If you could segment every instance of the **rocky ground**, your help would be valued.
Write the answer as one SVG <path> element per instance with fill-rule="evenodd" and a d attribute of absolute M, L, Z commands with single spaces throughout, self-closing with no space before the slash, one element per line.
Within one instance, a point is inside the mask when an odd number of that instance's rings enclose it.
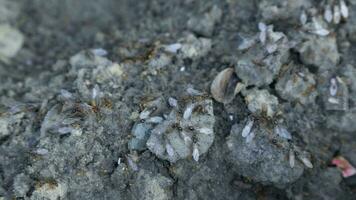
<path fill-rule="evenodd" d="M 15 199 L 148 199 L 290 199 L 294 200 L 313 199 L 356 199 L 356 125 L 356 1 L 352 0 L 239 0 L 170 0 L 118 0 L 34 0 L 30 1 L 0 0 L 0 200 Z"/>

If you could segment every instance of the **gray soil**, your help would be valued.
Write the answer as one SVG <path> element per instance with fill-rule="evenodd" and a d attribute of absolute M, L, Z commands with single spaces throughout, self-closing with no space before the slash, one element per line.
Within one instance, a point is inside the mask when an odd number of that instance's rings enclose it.
<path fill-rule="evenodd" d="M 287 199 L 298 200 L 321 199 L 356 199 L 356 176 L 343 177 L 341 169 L 331 164 L 334 157 L 342 156 L 356 167 L 356 0 L 151 0 L 0 0 L 0 200 L 15 199 L 47 200 L 70 199 L 145 199 L 150 200 L 185 199 Z M 331 22 L 327 13 L 331 6 Z"/>

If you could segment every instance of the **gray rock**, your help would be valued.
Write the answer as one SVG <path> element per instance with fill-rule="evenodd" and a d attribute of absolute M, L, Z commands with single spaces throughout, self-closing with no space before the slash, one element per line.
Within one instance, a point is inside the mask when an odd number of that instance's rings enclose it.
<path fill-rule="evenodd" d="M 203 17 L 194 17 L 188 20 L 187 25 L 190 30 L 206 37 L 208 37 L 212 36 L 215 24 L 219 22 L 220 21 L 222 16 L 222 12 L 220 8 L 216 6 L 213 6 L 209 12 L 205 13 Z"/>
<path fill-rule="evenodd" d="M 38 13 L 40 18 L 45 18 L 47 19 L 42 21 L 47 25 L 58 26 L 62 28 L 66 26 L 65 23 L 68 22 L 74 25 L 80 24 L 85 22 L 90 21 L 97 25 L 101 27 L 108 22 L 114 21 L 114 16 L 112 12 L 117 5 L 123 5 L 122 3 L 118 4 L 118 2 L 110 0 L 103 0 L 99 3 L 94 0 L 80 0 L 73 2 L 70 0 L 65 0 L 61 2 L 54 0 L 50 0 L 45 5 L 42 0 L 34 0 L 31 5 L 34 5 L 34 12 Z"/>
<path fill-rule="evenodd" d="M 280 74 L 279 78 L 275 87 L 280 97 L 286 100 L 294 102 L 299 102 L 303 104 L 315 104 L 315 99 L 317 95 L 316 86 L 316 81 L 313 74 L 309 72 L 307 68 L 290 63 L 284 73 Z"/>
<path fill-rule="evenodd" d="M 0 185 L 0 200 L 5 200 L 5 198 L 6 190 L 2 187 Z"/>
<path fill-rule="evenodd" d="M 150 67 L 154 67 L 157 70 L 161 69 L 170 65 L 172 61 L 172 57 L 168 55 L 165 53 L 159 52 L 151 59 L 150 59 L 148 64 Z"/>
<path fill-rule="evenodd" d="M 196 100 L 184 102 L 186 103 L 178 107 L 184 108 L 183 114 L 181 114 L 174 109 L 167 114 L 167 118 L 161 123 L 156 126 L 152 131 L 150 137 L 147 142 L 147 148 L 158 157 L 169 161 L 173 163 L 181 159 L 184 159 L 192 156 L 194 160 L 198 161 L 200 155 L 206 153 L 214 140 L 214 133 L 213 128 L 215 120 L 213 113 L 213 109 L 212 100 L 208 99 L 200 99 L 203 97 L 197 97 Z"/>
<path fill-rule="evenodd" d="M 212 47 L 212 43 L 210 39 L 204 38 L 198 38 L 193 35 L 194 34 L 190 34 L 185 37 L 179 40 L 179 41 L 182 45 L 181 49 L 180 50 L 179 56 L 183 58 L 188 58 L 195 59 L 200 58 L 208 54 Z"/>
<path fill-rule="evenodd" d="M 342 180 L 342 178 L 340 172 L 335 168 L 326 168 L 318 173 L 311 181 L 304 186 L 305 187 L 306 185 L 306 190 L 311 191 L 316 191 L 309 195 L 308 194 L 308 198 L 315 199 L 352 199 L 349 192 L 341 192 L 343 191 L 340 184 Z"/>
<path fill-rule="evenodd" d="M 290 147 L 289 143 L 283 138 L 281 138 L 269 131 L 269 128 L 261 124 L 254 125 L 251 131 L 255 134 L 254 138 L 248 142 L 246 140 L 241 134 L 246 124 L 236 124 L 232 127 L 230 136 L 227 139 L 227 146 L 229 150 L 228 158 L 233 165 L 235 170 L 241 175 L 252 179 L 263 184 L 271 184 L 282 188 L 296 181 L 303 173 L 303 164 L 296 161 L 293 169 L 290 165 L 288 158 Z"/>
<path fill-rule="evenodd" d="M 342 70 L 343 79 L 349 87 L 349 90 L 350 98 L 356 100 L 356 68 L 352 65 L 349 64 L 345 66 L 343 72 Z"/>
<path fill-rule="evenodd" d="M 125 72 L 125 66 L 121 64 L 113 62 L 106 58 L 95 54 L 91 51 L 86 50 L 78 53 L 70 58 L 70 70 L 66 76 L 70 77 L 74 87 L 71 89 L 76 92 L 72 95 L 76 98 L 66 102 L 66 103 L 73 106 L 76 100 L 80 99 L 81 103 L 80 104 L 81 109 L 88 111 L 92 108 L 101 108 L 100 111 L 109 113 L 112 112 L 110 106 L 112 106 L 109 100 L 114 96 L 120 95 L 122 90 L 122 83 Z M 112 90 L 115 90 L 115 94 L 113 94 Z"/>
<path fill-rule="evenodd" d="M 354 42 L 356 42 L 356 14 L 355 12 L 349 12 L 349 14 L 350 15 L 346 24 L 346 29 L 348 33 L 349 39 Z M 355 9 L 356 7 L 356 3 L 351 3 L 349 9 L 349 11 L 351 10 L 351 11 Z"/>
<path fill-rule="evenodd" d="M 18 16 L 18 15 L 20 12 L 20 6 L 17 2 L 9 0 L 0 0 L 0 23 L 7 23 L 15 21 Z"/>
<path fill-rule="evenodd" d="M 337 46 L 336 39 L 334 36 L 322 37 L 318 36 L 310 35 L 302 44 L 297 47 L 297 51 L 300 53 L 300 57 L 302 61 L 305 65 L 310 65 L 318 67 L 320 71 L 329 70 L 333 68 L 339 63 L 340 57 Z"/>
<path fill-rule="evenodd" d="M 71 133 L 72 133 L 79 130 L 75 128 L 74 129 L 73 125 L 80 120 L 78 117 L 74 118 L 70 117 L 70 113 L 68 111 L 75 108 L 71 107 L 67 108 L 63 106 L 62 108 L 60 105 L 56 105 L 51 108 L 47 113 L 41 125 L 41 129 L 40 130 L 42 136 L 44 136 L 48 133 L 54 133 L 59 135 L 63 135 Z M 63 111 L 64 109 L 64 112 L 60 112 Z"/>
<path fill-rule="evenodd" d="M 127 172 L 127 167 L 125 163 L 120 163 L 111 176 L 110 179 L 114 186 L 116 190 L 123 193 L 124 192 L 125 192 L 128 182 L 129 179 L 128 178 L 129 174 Z"/>
<path fill-rule="evenodd" d="M 322 96 L 324 103 L 325 109 L 328 110 L 348 111 L 349 109 L 349 98 L 350 98 L 348 86 L 347 86 L 346 82 L 343 77 L 335 76 L 337 77 L 331 77 L 327 79 L 328 81 L 323 84 L 320 85 L 320 87 L 323 87 L 323 91 Z"/>
<path fill-rule="evenodd" d="M 6 119 L 1 117 L 0 120 L 0 139 L 1 139 L 9 135 L 10 135 L 10 133 L 8 129 L 8 123 L 9 123 Z"/>
<path fill-rule="evenodd" d="M 67 192 L 67 188 L 65 184 L 61 183 L 51 184 L 53 183 L 45 183 L 40 186 L 36 188 L 35 189 L 32 194 L 30 198 L 32 200 L 46 199 L 51 200 L 55 200 L 65 198 L 66 192 Z"/>
<path fill-rule="evenodd" d="M 269 117 L 273 117 L 277 112 L 279 103 L 278 102 L 278 98 L 273 95 L 272 95 L 266 90 L 259 90 L 254 88 L 254 89 L 246 91 L 245 99 L 248 109 L 253 113 L 259 115 L 264 115 Z"/>
<path fill-rule="evenodd" d="M 128 148 L 131 150 L 142 150 L 146 149 L 146 143 L 150 135 L 150 132 L 152 127 L 150 124 L 144 123 L 138 123 L 134 125 L 132 129 L 132 135 L 135 137 L 131 139 L 128 144 Z"/>
<path fill-rule="evenodd" d="M 19 127 L 19 124 L 24 116 L 25 116 L 25 113 L 21 112 L 20 113 L 7 115 L 8 114 L 4 114 L 4 116 L 0 116 L 0 139 L 2 139 L 10 135 L 11 134 L 15 134 L 15 127 Z"/>
<path fill-rule="evenodd" d="M 252 46 L 242 49 L 242 53 L 238 57 L 237 63 L 235 67 L 235 71 L 238 77 L 242 79 L 245 84 L 258 86 L 269 85 L 274 79 L 278 74 L 282 66 L 282 65 L 286 63 L 289 57 L 289 43 L 287 38 L 282 32 L 273 32 L 273 26 L 268 26 L 265 31 L 264 42 L 257 41 L 256 37 L 251 40 Z"/>
<path fill-rule="evenodd" d="M 225 162 L 217 162 L 218 159 L 209 159 L 209 164 L 205 162 L 197 165 L 197 167 L 195 163 L 189 165 L 183 162 L 179 162 L 175 165 L 174 176 L 178 181 L 176 182 L 177 188 L 177 199 L 193 200 L 200 199 L 219 199 L 230 200 L 239 199 L 241 194 L 240 189 L 233 185 L 232 185 L 230 181 L 223 181 L 226 180 L 231 180 L 235 177 L 230 168 L 226 166 L 228 164 Z M 207 166 L 214 166 L 211 168 Z"/>
<path fill-rule="evenodd" d="M 37 172 L 41 178 L 40 180 L 56 180 L 56 184 L 48 183 L 46 182 L 33 193 L 33 199 L 52 198 L 57 199 L 58 197 L 66 199 L 98 199 L 104 190 L 103 182 L 102 178 L 103 174 L 113 171 L 113 160 L 115 159 L 112 155 L 110 151 L 99 142 L 104 140 L 103 133 L 103 128 L 97 127 L 99 126 L 92 122 L 87 125 L 83 134 L 79 137 L 75 137 L 71 135 L 63 139 L 61 144 L 54 142 L 57 139 L 49 139 L 57 137 L 46 136 L 38 143 L 39 148 L 44 148 L 49 149 L 48 153 L 32 163 L 27 169 L 31 172 Z M 96 126 L 93 131 L 87 128 L 93 126 Z M 104 130 L 108 131 L 108 127 Z"/>
<path fill-rule="evenodd" d="M 24 41 L 24 37 L 20 31 L 14 28 L 7 24 L 0 24 L 0 59 L 6 59 L 14 57 L 17 53 L 22 47 Z"/>
<path fill-rule="evenodd" d="M 278 20 L 282 20 L 289 21 L 286 23 L 290 23 L 292 22 L 297 23 L 299 22 L 299 18 L 303 9 L 308 9 L 312 4 L 310 1 L 306 0 L 295 1 L 293 0 L 263 0 L 259 2 L 258 6 L 264 21 L 271 22 L 271 21 L 278 22 Z"/>
<path fill-rule="evenodd" d="M 77 70 L 84 67 L 89 67 L 93 68 L 101 65 L 105 65 L 105 66 L 111 63 L 109 60 L 104 57 L 96 55 L 91 51 L 81 51 L 70 58 L 69 62 L 73 69 L 76 70 Z"/>
<path fill-rule="evenodd" d="M 131 186 L 133 199 L 142 200 L 153 200 L 151 199 L 160 200 L 168 200 L 173 198 L 172 188 L 173 182 L 171 179 L 161 175 L 162 174 L 155 174 L 146 170 L 140 170 L 137 175 L 136 179 L 133 185 Z"/>
<path fill-rule="evenodd" d="M 22 173 L 20 174 L 19 174 L 14 178 L 13 189 L 14 187 L 14 192 L 17 198 L 18 197 L 25 197 L 27 193 L 30 189 L 31 185 L 31 178 L 26 175 Z"/>
<path fill-rule="evenodd" d="M 356 125 L 355 121 L 356 117 L 356 110 L 354 109 L 352 110 L 350 110 L 344 113 L 344 112 L 329 113 L 327 116 L 326 124 L 328 128 L 331 128 L 338 131 L 350 132 L 355 132 L 356 130 Z"/>

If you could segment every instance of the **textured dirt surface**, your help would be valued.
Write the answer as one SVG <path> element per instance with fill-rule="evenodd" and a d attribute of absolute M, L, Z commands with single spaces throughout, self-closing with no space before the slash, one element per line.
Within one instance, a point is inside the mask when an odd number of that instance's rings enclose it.
<path fill-rule="evenodd" d="M 356 58 L 356 1 L 350 0 L 311 1 L 307 0 L 235 0 L 173 0 L 169 1 L 159 0 L 36 0 L 30 1 L 0 0 L 0 199 L 163 199 L 356 199 L 356 176 L 343 177 L 342 168 L 332 165 L 333 157 L 342 156 L 352 165 L 356 167 Z"/>

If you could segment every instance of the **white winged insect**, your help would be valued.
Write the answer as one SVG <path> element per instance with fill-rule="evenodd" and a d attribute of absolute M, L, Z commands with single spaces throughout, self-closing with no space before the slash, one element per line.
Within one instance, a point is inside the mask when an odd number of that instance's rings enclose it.
<path fill-rule="evenodd" d="M 152 111 L 148 109 L 146 109 L 142 111 L 139 116 L 140 119 L 147 119 L 150 115 Z"/>
<path fill-rule="evenodd" d="M 302 10 L 302 12 L 300 16 L 300 21 L 302 25 L 305 25 L 307 21 L 307 15 L 305 11 L 306 10 Z"/>
<path fill-rule="evenodd" d="M 182 44 L 178 43 L 173 43 L 175 44 L 172 44 L 165 46 L 164 50 L 171 53 L 175 53 L 174 54 L 178 52 L 178 50 L 182 48 Z"/>
<path fill-rule="evenodd" d="M 328 102 L 332 103 L 333 104 L 339 104 L 340 102 L 337 98 L 331 97 L 329 99 L 328 97 Z"/>
<path fill-rule="evenodd" d="M 295 164 L 295 154 L 294 150 L 290 149 L 289 154 L 289 163 L 291 168 L 294 168 Z"/>
<path fill-rule="evenodd" d="M 251 140 L 253 140 L 255 136 L 255 132 L 253 131 L 252 131 L 247 135 L 246 139 L 246 143 L 249 143 L 253 141 Z"/>
<path fill-rule="evenodd" d="M 314 18 L 313 19 L 314 28 L 315 28 L 312 32 L 317 35 L 322 36 L 327 36 L 330 32 L 330 31 L 326 29 Z"/>
<path fill-rule="evenodd" d="M 302 161 L 305 166 L 309 168 L 313 168 L 313 165 L 309 159 L 305 157 L 304 157 L 300 159 L 302 160 Z"/>
<path fill-rule="evenodd" d="M 245 50 L 250 48 L 254 45 L 255 45 L 256 42 L 255 39 L 246 39 L 244 37 L 242 43 L 238 46 L 238 50 Z"/>
<path fill-rule="evenodd" d="M 117 163 L 119 166 L 121 163 L 121 157 L 119 157 Z"/>
<path fill-rule="evenodd" d="M 45 155 L 46 155 L 50 152 L 46 149 L 44 148 L 40 148 L 36 150 L 35 153 L 42 156 Z"/>
<path fill-rule="evenodd" d="M 291 133 L 285 128 L 280 126 L 276 126 L 274 129 L 275 134 L 276 134 L 281 137 L 289 140 L 292 139 Z"/>
<path fill-rule="evenodd" d="M 60 94 L 61 92 L 61 95 L 64 99 L 69 100 L 73 98 L 73 94 L 68 91 L 64 89 L 61 89 Z"/>
<path fill-rule="evenodd" d="M 167 143 L 165 147 L 166 147 L 166 151 L 169 157 L 173 157 L 174 155 L 174 150 L 172 146 L 168 143 Z"/>
<path fill-rule="evenodd" d="M 306 167 L 311 168 L 313 168 L 313 165 L 309 159 L 303 154 L 298 154 L 298 157 Z"/>
<path fill-rule="evenodd" d="M 340 6 L 341 16 L 345 19 L 347 19 L 349 15 L 348 7 L 347 6 L 344 0 L 340 0 Z"/>
<path fill-rule="evenodd" d="M 254 122 L 253 120 L 249 119 L 246 124 L 242 131 L 242 137 L 244 137 L 244 138 L 248 136 L 250 133 L 252 129 Z"/>
<path fill-rule="evenodd" d="M 338 5 L 334 5 L 333 12 L 334 10 L 334 14 L 333 19 L 334 24 L 339 24 L 341 20 L 341 14 L 340 7 Z"/>
<path fill-rule="evenodd" d="M 197 144 L 194 144 L 193 146 L 193 150 L 192 155 L 193 159 L 197 162 L 199 161 L 199 155 L 200 157 L 199 152 L 199 150 Z"/>
<path fill-rule="evenodd" d="M 133 171 L 138 171 L 139 169 L 136 163 L 133 159 L 131 155 L 127 155 L 126 157 L 128 165 Z"/>
<path fill-rule="evenodd" d="M 196 105 L 193 103 L 192 103 L 188 105 L 185 110 L 183 114 L 183 118 L 187 120 L 188 119 L 190 118 Z"/>
<path fill-rule="evenodd" d="M 91 51 L 94 55 L 102 57 L 106 56 L 108 53 L 105 49 L 101 48 L 96 48 L 98 49 L 92 49 Z"/>
<path fill-rule="evenodd" d="M 231 121 L 235 120 L 234 119 L 234 115 L 230 114 L 229 115 L 230 122 Z"/>
<path fill-rule="evenodd" d="M 210 128 L 206 128 L 202 127 L 204 128 L 198 128 L 197 131 L 199 131 L 199 132 L 204 134 L 209 135 L 213 134 L 213 130 Z"/>
<path fill-rule="evenodd" d="M 331 6 L 329 5 L 328 4 L 325 8 L 324 13 L 324 17 L 325 21 L 329 22 L 328 23 L 332 22 L 333 18 L 332 9 L 331 11 Z"/>
<path fill-rule="evenodd" d="M 163 118 L 158 116 L 154 116 L 156 117 L 151 117 L 146 120 L 147 123 L 151 123 L 156 124 L 161 123 L 163 120 Z"/>
<path fill-rule="evenodd" d="M 336 78 L 332 78 L 331 80 L 330 78 L 330 83 L 329 92 L 331 96 L 336 96 L 338 89 L 337 81 Z"/>
<path fill-rule="evenodd" d="M 188 86 L 186 90 L 188 94 L 189 94 L 193 96 L 200 96 L 204 94 L 204 93 L 201 92 L 195 89 L 190 85 L 191 86 Z"/>
<path fill-rule="evenodd" d="M 183 138 L 184 141 L 186 145 L 191 144 L 192 140 L 191 138 L 186 132 L 182 131 L 180 133 Z"/>
<path fill-rule="evenodd" d="M 62 135 L 67 134 L 72 132 L 73 128 L 71 127 L 62 127 L 58 129 L 58 132 Z"/>
<path fill-rule="evenodd" d="M 92 90 L 92 99 L 96 99 L 99 95 L 100 89 L 98 85 L 95 85 Z"/>
<path fill-rule="evenodd" d="M 260 31 L 260 33 L 259 38 L 262 44 L 265 44 L 266 43 L 267 35 L 267 25 L 261 22 L 258 23 L 258 27 Z"/>
<path fill-rule="evenodd" d="M 100 99 L 101 94 L 99 86 L 97 84 L 93 87 L 92 92 L 92 106 L 97 106 L 98 102 L 99 97 Z"/>
<path fill-rule="evenodd" d="M 273 43 L 275 44 L 268 44 L 266 47 L 268 53 L 271 54 L 277 51 L 278 47 L 277 44 Z"/>
<path fill-rule="evenodd" d="M 178 102 L 175 98 L 171 97 L 169 97 L 168 102 L 169 106 L 174 107 L 174 108 L 178 107 Z"/>

